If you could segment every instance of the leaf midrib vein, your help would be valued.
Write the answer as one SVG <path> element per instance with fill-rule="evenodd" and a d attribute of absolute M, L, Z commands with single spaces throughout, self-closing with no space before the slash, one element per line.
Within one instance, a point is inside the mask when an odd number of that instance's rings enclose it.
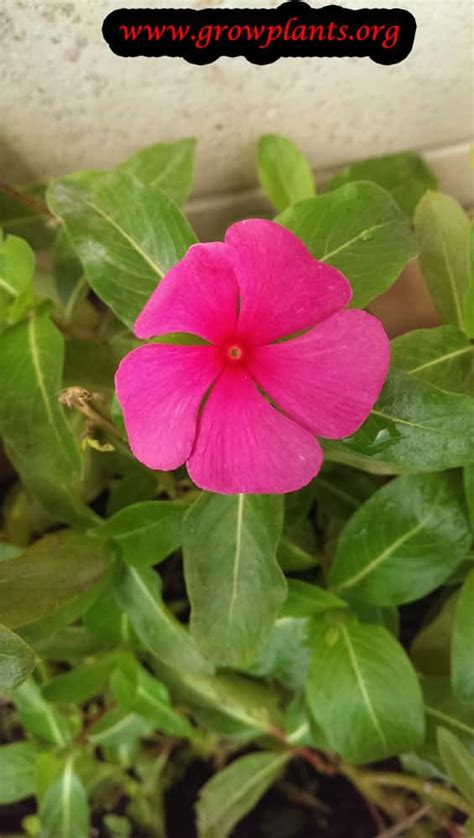
<path fill-rule="evenodd" d="M 409 530 L 397 539 L 377 556 L 367 565 L 354 575 L 340 585 L 336 587 L 336 591 L 344 588 L 351 587 L 369 574 L 391 555 L 400 546 L 408 540 L 422 528 L 433 515 L 435 511 L 431 510 L 417 525 Z M 435 508 L 440 497 L 440 492 L 432 504 Z"/>
<path fill-rule="evenodd" d="M 388 744 L 373 705 L 358 664 L 357 658 L 346 627 L 342 624 L 340 628 L 342 635 L 348 654 L 351 666 L 364 701 L 370 718 L 384 748 L 388 751 Z"/>
<path fill-rule="evenodd" d="M 435 359 L 420 365 L 408 371 L 412 374 L 417 373 L 428 368 L 447 361 L 453 358 L 466 354 L 470 353 L 474 351 L 474 347 L 470 345 L 466 347 L 441 356 Z"/>
<path fill-rule="evenodd" d="M 434 213 L 434 225 L 436 228 L 439 238 L 444 259 L 446 265 L 446 269 L 451 289 L 457 318 L 459 327 L 463 330 L 463 318 L 462 305 L 457 293 L 457 289 L 454 277 L 452 273 L 451 266 L 448 257 L 447 247 L 443 236 L 443 232 L 438 223 L 436 213 Z"/>
<path fill-rule="evenodd" d="M 325 261 L 332 257 L 368 234 L 373 232 L 384 227 L 389 226 L 390 222 L 388 221 L 365 229 L 352 238 L 348 240 L 338 247 L 332 251 L 326 253 L 320 257 L 321 261 Z"/>
<path fill-rule="evenodd" d="M 70 831 L 69 829 L 71 820 L 70 813 L 70 798 L 72 775 L 72 769 L 71 760 L 68 760 L 65 767 L 61 792 L 61 796 L 63 812 L 62 824 L 63 828 L 63 834 L 64 838 L 68 838 Z"/>
<path fill-rule="evenodd" d="M 233 621 L 235 607 L 237 599 L 238 586 L 238 582 L 240 567 L 242 543 L 243 511 L 245 494 L 239 494 L 237 513 L 236 530 L 236 542 L 232 580 L 232 588 L 228 614 L 228 630 Z"/>
<path fill-rule="evenodd" d="M 3 286 L 9 294 L 15 298 L 19 297 L 18 296 L 18 293 L 16 289 L 8 283 L 6 279 L 4 277 L 0 277 L 0 287 Z"/>
<path fill-rule="evenodd" d="M 459 720 L 451 716 L 450 715 L 428 705 L 425 705 L 425 709 L 428 715 L 430 715 L 443 721 L 458 729 L 471 735 L 474 735 L 474 728 Z"/>
<path fill-rule="evenodd" d="M 116 230 L 131 246 L 152 269 L 158 276 L 161 280 L 163 278 L 165 271 L 148 256 L 147 254 L 129 234 L 110 216 L 98 206 L 90 201 L 84 201 L 85 205 L 89 207 L 100 216 Z"/>

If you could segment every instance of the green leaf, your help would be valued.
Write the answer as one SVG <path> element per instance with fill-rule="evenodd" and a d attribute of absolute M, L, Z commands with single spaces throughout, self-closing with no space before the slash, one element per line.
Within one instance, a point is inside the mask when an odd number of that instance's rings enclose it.
<path fill-rule="evenodd" d="M 300 572 L 311 569 L 317 566 L 321 563 L 320 557 L 312 554 L 303 549 L 286 538 L 282 538 L 279 543 L 277 549 L 277 559 L 281 568 L 285 573 Z"/>
<path fill-rule="evenodd" d="M 155 287 L 170 267 L 183 257 L 188 247 L 196 241 L 194 234 L 175 203 L 158 186 L 144 187 L 133 176 L 117 171 L 109 175 L 86 179 L 81 175 L 68 177 L 53 183 L 48 190 L 48 202 L 53 212 L 63 219 L 74 246 L 83 264 L 87 278 L 95 292 L 127 326 L 131 327 Z"/>
<path fill-rule="evenodd" d="M 102 747 L 120 747 L 124 745 L 135 743 L 139 739 L 148 735 L 152 732 L 154 726 L 150 721 L 135 713 L 130 713 L 120 707 L 114 707 L 103 716 L 89 729 L 88 736 L 91 742 Z"/>
<path fill-rule="evenodd" d="M 474 400 L 471 396 L 448 393 L 413 377 L 408 373 L 394 369 L 389 374 L 381 395 L 371 414 L 358 432 L 342 441 L 329 441 L 324 444 L 326 455 L 330 459 L 380 474 L 390 474 L 444 470 L 474 463 Z"/>
<path fill-rule="evenodd" d="M 315 192 L 313 175 L 309 163 L 300 151 L 290 140 L 275 134 L 265 134 L 259 140 L 257 155 L 257 164 L 259 180 L 264 190 L 277 211 L 281 212 L 293 203 L 313 196 Z"/>
<path fill-rule="evenodd" d="M 35 790 L 34 764 L 37 753 L 36 749 L 30 742 L 17 742 L 0 746 L 0 805 L 14 803 L 32 795 Z"/>
<path fill-rule="evenodd" d="M 387 629 L 397 638 L 399 634 L 399 618 L 398 609 L 394 606 L 383 607 L 363 602 L 348 597 L 350 607 L 352 612 L 356 615 L 360 622 L 364 623 L 384 626 Z"/>
<path fill-rule="evenodd" d="M 274 726 L 279 724 L 281 712 L 278 693 L 265 685 L 233 673 L 208 675 L 195 674 L 183 668 L 170 668 L 161 664 L 156 666 L 157 674 L 170 688 L 173 695 L 179 702 L 192 707 L 194 716 L 203 722 L 206 728 L 226 736 L 237 736 L 245 741 L 263 733 L 268 734 Z"/>
<path fill-rule="evenodd" d="M 435 328 L 414 330 L 392 340 L 390 345 L 392 365 L 442 389 L 453 392 L 462 392 L 466 390 L 467 379 L 473 370 L 474 348 L 464 334 L 457 327 L 448 325 Z"/>
<path fill-rule="evenodd" d="M 14 322 L 22 317 L 33 301 L 32 290 L 32 280 L 34 269 L 34 255 L 28 243 L 22 239 L 11 235 L 4 240 L 0 229 L 0 324 L 6 324 Z"/>
<path fill-rule="evenodd" d="M 347 277 L 353 289 L 352 306 L 362 308 L 389 288 L 398 277 L 404 267 L 416 254 L 415 241 L 407 218 L 387 192 L 376 184 L 362 181 L 348 184 L 326 194 L 300 202 L 283 212 L 276 220 L 301 238 L 316 258 L 329 263 L 338 269 Z"/>
<path fill-rule="evenodd" d="M 444 322 L 456 325 L 462 330 L 464 329 L 463 299 L 469 285 L 469 245 L 470 227 L 468 219 L 464 211 L 457 201 L 451 197 L 438 192 L 428 191 L 418 205 L 415 215 L 415 229 L 419 247 L 419 257 L 422 271 L 436 306 Z"/>
<path fill-rule="evenodd" d="M 73 668 L 52 678 L 42 689 L 43 695 L 47 701 L 60 704 L 65 703 L 71 703 L 80 704 L 92 698 L 103 690 L 116 664 L 115 656 L 111 654 L 98 659 Z"/>
<path fill-rule="evenodd" d="M 53 279 L 58 297 L 64 308 L 65 321 L 69 322 L 79 301 L 87 294 L 88 286 L 85 280 L 82 265 L 76 254 L 72 243 L 65 229 L 63 227 L 59 232 L 54 245 L 53 258 Z"/>
<path fill-rule="evenodd" d="M 132 826 L 130 822 L 127 818 L 113 814 L 109 814 L 102 817 L 102 822 L 106 829 L 106 833 L 107 838 L 131 838 L 132 834 Z"/>
<path fill-rule="evenodd" d="M 128 642 L 130 631 L 128 618 L 119 606 L 110 587 L 107 587 L 84 614 L 83 619 L 84 624 L 92 634 L 111 645 L 121 645 Z"/>
<path fill-rule="evenodd" d="M 49 788 L 61 777 L 64 766 L 64 761 L 63 756 L 49 750 L 42 750 L 37 754 L 34 768 L 35 782 L 35 795 L 39 804 L 40 804 Z"/>
<path fill-rule="evenodd" d="M 469 466 L 464 469 L 464 482 L 466 498 L 467 502 L 471 525 L 471 528 L 474 535 L 474 466 Z"/>
<path fill-rule="evenodd" d="M 458 595 L 454 594 L 443 602 L 442 606 L 431 621 L 426 625 L 424 625 L 414 639 L 410 649 L 410 656 L 417 670 L 427 675 L 440 676 L 449 676 L 451 665 L 451 640 L 455 609 Z"/>
<path fill-rule="evenodd" d="M 108 497 L 106 507 L 106 515 L 112 516 L 122 509 L 133 504 L 154 499 L 156 497 L 158 485 L 156 475 L 153 471 L 148 470 L 137 461 L 136 464 L 137 468 L 134 468 L 131 459 L 130 461 L 131 467 L 119 482 L 112 486 L 111 490 Z"/>
<path fill-rule="evenodd" d="M 474 704 L 474 660 L 473 656 L 474 642 L 474 571 L 470 572 L 465 581 L 456 604 L 452 640 L 452 671 L 453 689 L 459 700 L 468 703 Z"/>
<path fill-rule="evenodd" d="M 279 682 L 286 690 L 303 691 L 306 683 L 310 654 L 306 644 L 307 620 L 283 616 L 275 621 L 269 639 L 256 659 L 249 668 L 245 670 L 247 674 L 257 678 L 270 678 Z"/>
<path fill-rule="evenodd" d="M 69 530 L 61 530 L 47 535 L 25 550 L 21 556 L 0 562 L 0 621 L 10 627 L 22 626 L 52 614 L 64 605 L 95 584 L 104 575 L 106 567 L 104 554 L 99 543 L 83 534 Z"/>
<path fill-rule="evenodd" d="M 275 556 L 283 522 L 283 505 L 281 497 L 268 495 L 220 495 L 203 493 L 185 516 L 183 527 L 183 545 L 186 586 L 191 604 L 191 633 L 202 652 L 210 659 L 223 665 L 245 666 L 254 659 L 268 638 L 273 624 L 286 593 L 286 583 Z"/>
<path fill-rule="evenodd" d="M 0 625 L 0 693 L 4 691 L 15 687 L 25 680 L 35 667 L 36 661 L 36 656 L 33 650 L 17 635 L 4 626 Z"/>
<path fill-rule="evenodd" d="M 362 180 L 374 182 L 389 192 L 402 210 L 412 216 L 419 201 L 427 189 L 436 189 L 437 184 L 435 176 L 419 155 L 413 152 L 403 152 L 397 154 L 387 155 L 358 162 L 346 167 L 330 180 L 326 187 L 328 191 L 338 188 L 344 184 Z"/>
<path fill-rule="evenodd" d="M 470 273 L 469 285 L 464 296 L 464 315 L 465 329 L 466 333 L 471 339 L 474 338 L 474 223 L 470 225 L 469 263 L 470 268 L 469 275 Z"/>
<path fill-rule="evenodd" d="M 63 338 L 50 321 L 48 313 L 44 310 L 29 319 L 9 328 L 0 334 L 0 379 L 2 383 L 2 397 L 0 401 L 0 433 L 3 437 L 8 455 L 27 488 L 56 519 L 79 526 L 94 523 L 96 516 L 80 501 L 81 483 L 83 476 L 83 462 L 79 446 L 72 434 L 58 400 L 61 384 L 64 344 Z"/>
<path fill-rule="evenodd" d="M 41 827 L 39 838 L 88 838 L 90 831 L 90 816 L 87 796 L 83 785 L 73 767 L 73 758 L 69 757 L 60 778 L 46 793 L 41 802 L 39 813 Z"/>
<path fill-rule="evenodd" d="M 144 646 L 161 661 L 172 667 L 185 668 L 191 672 L 200 673 L 212 671 L 212 667 L 201 656 L 188 632 L 171 613 L 162 600 L 160 578 L 153 570 L 146 568 L 140 569 L 124 565 L 117 568 L 115 592 L 119 606 L 127 614 L 133 627 Z"/>
<path fill-rule="evenodd" d="M 111 689 L 118 704 L 125 710 L 136 713 L 154 723 L 158 729 L 169 735 L 193 738 L 193 729 L 186 719 L 172 708 L 167 688 L 138 664 L 132 656 L 123 657 L 111 680 Z"/>
<path fill-rule="evenodd" d="M 234 827 L 248 812 L 252 810 L 259 800 L 280 775 L 289 757 L 289 753 L 273 752 L 262 752 L 247 755 L 239 758 L 213 777 L 201 790 L 197 807 L 199 838 L 227 838 Z"/>
<path fill-rule="evenodd" d="M 384 627 L 341 621 L 336 624 L 315 624 L 313 635 L 309 637 L 313 656 L 307 687 L 307 695 L 312 714 L 327 738 L 331 748 L 348 760 L 359 763 L 379 759 L 415 748 L 424 740 L 424 721 L 421 691 L 414 671 L 403 649 L 394 637 Z"/>
<path fill-rule="evenodd" d="M 40 654 L 39 649 L 43 641 L 54 638 L 60 632 L 84 614 L 84 613 L 108 586 L 109 578 L 107 573 L 95 582 L 57 608 L 53 613 L 22 626 L 18 630 L 18 634 Z M 98 648 L 103 648 L 103 644 Z"/>
<path fill-rule="evenodd" d="M 314 493 L 317 504 L 317 520 L 324 529 L 336 519 L 343 522 L 355 512 L 365 500 L 369 498 L 377 488 L 380 481 L 376 478 L 347 467 L 332 464 L 321 472 L 314 481 Z"/>
<path fill-rule="evenodd" d="M 449 677 L 430 677 L 421 679 L 421 684 L 423 691 L 427 724 L 427 732 L 426 739 L 428 743 L 434 743 L 436 738 L 436 730 L 439 725 L 447 727 L 459 737 L 465 746 L 474 754 L 474 706 L 461 703 L 453 693 Z"/>
<path fill-rule="evenodd" d="M 158 143 L 141 150 L 134 154 L 119 166 L 120 171 L 132 176 L 148 188 L 160 187 L 163 191 L 178 204 L 184 203 L 190 194 L 193 171 L 196 141 L 192 139 L 185 139 L 172 143 Z"/>
<path fill-rule="evenodd" d="M 136 566 L 156 565 L 181 545 L 181 526 L 184 513 L 187 507 L 183 502 L 163 501 L 151 501 L 129 505 L 118 512 L 91 532 L 102 539 L 112 539 L 119 549 L 121 556 L 127 563 Z"/>
<path fill-rule="evenodd" d="M 281 616 L 288 618 L 305 618 L 330 610 L 347 608 L 347 604 L 332 593 L 317 585 L 294 579 L 288 580 L 288 595 L 282 609 Z"/>
<path fill-rule="evenodd" d="M 72 738 L 72 731 L 65 717 L 43 697 L 40 689 L 31 677 L 12 692 L 12 699 L 16 706 L 23 726 L 27 732 L 50 744 L 64 748 Z"/>
<path fill-rule="evenodd" d="M 395 605 L 419 599 L 443 583 L 467 554 L 471 539 L 463 498 L 457 475 L 443 473 L 421 475 L 408 475 L 397 478 L 378 490 L 352 517 L 341 533 L 328 581 L 337 594 L 347 594 L 356 599 L 377 605 Z"/>
<path fill-rule="evenodd" d="M 56 633 L 33 644 L 35 649 L 41 658 L 45 660 L 76 663 L 86 657 L 93 656 L 111 647 L 106 638 L 100 638 L 90 632 L 82 626 L 72 625 L 63 628 Z"/>
<path fill-rule="evenodd" d="M 454 734 L 446 728 L 440 727 L 438 730 L 437 737 L 439 752 L 443 763 L 449 775 L 457 787 L 469 802 L 474 806 L 474 758 Z"/>

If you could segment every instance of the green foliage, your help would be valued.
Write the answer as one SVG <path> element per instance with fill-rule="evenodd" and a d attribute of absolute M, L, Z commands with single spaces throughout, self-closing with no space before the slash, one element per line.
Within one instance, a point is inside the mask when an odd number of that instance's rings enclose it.
<path fill-rule="evenodd" d="M 274 134 L 266 134 L 260 138 L 257 156 L 257 164 L 259 179 L 264 190 L 277 211 L 281 212 L 294 203 L 313 196 L 315 191 L 312 171 L 307 161 L 295 145 L 285 138 Z"/>
<path fill-rule="evenodd" d="M 235 495 L 231 496 L 203 494 L 187 514 L 183 533 L 186 584 L 191 606 L 191 633 L 202 652 L 213 661 L 222 665 L 244 666 L 254 659 L 268 637 L 275 618 L 286 594 L 285 580 L 276 560 L 275 551 L 282 530 L 283 510 L 282 499 L 276 496 Z"/>
<path fill-rule="evenodd" d="M 387 192 L 374 183 L 362 181 L 344 185 L 333 191 L 295 204 L 278 216 L 277 221 L 301 238 L 316 258 L 337 267 L 350 281 L 353 292 L 351 306 L 358 308 L 363 308 L 392 285 L 405 265 L 416 255 L 416 244 L 407 218 Z"/>
<path fill-rule="evenodd" d="M 316 623 L 310 633 L 312 661 L 307 687 L 308 701 L 316 722 L 320 725 L 331 747 L 346 758 L 355 762 L 362 762 L 374 760 L 415 748 L 423 742 L 424 724 L 421 692 L 414 670 L 402 648 L 384 627 L 360 624 L 352 619 Z"/>
<path fill-rule="evenodd" d="M 460 484 L 454 474 L 410 475 L 399 477 L 377 491 L 351 518 L 341 534 L 328 580 L 337 593 L 377 605 L 394 605 L 418 599 L 443 583 L 466 556 L 471 542 L 471 537 Z"/>
<path fill-rule="evenodd" d="M 200 834 L 203 838 L 226 838 L 239 820 L 253 808 L 268 788 L 281 773 L 288 758 L 285 753 L 262 753 L 246 755 L 237 760 L 213 778 L 202 790 L 197 809 Z"/>
<path fill-rule="evenodd" d="M 455 392 L 465 392 L 469 383 L 469 378 L 473 373 L 474 348 L 465 335 L 456 326 L 440 326 L 436 328 L 413 330 L 391 341 L 391 361 L 394 366 L 409 373 L 413 376 L 448 391 Z"/>
<path fill-rule="evenodd" d="M 186 719 L 172 709 L 168 690 L 165 685 L 152 676 L 136 662 L 132 656 L 122 656 L 112 678 L 111 685 L 112 691 L 119 706 L 128 711 L 139 715 L 153 722 L 157 729 L 171 735 L 188 738 L 192 738 L 193 734 L 192 727 Z"/>
<path fill-rule="evenodd" d="M 73 761 L 69 758 L 58 781 L 49 788 L 41 802 L 39 813 L 41 825 L 40 838 L 87 838 L 90 833 L 90 824 L 89 809 L 86 792 L 80 779 L 74 770 Z"/>
<path fill-rule="evenodd" d="M 427 675 L 449 677 L 451 669 L 451 642 L 455 609 L 458 596 L 455 592 L 445 600 L 432 618 L 423 626 L 414 639 L 410 649 L 410 655 L 413 662 L 418 671 Z"/>
<path fill-rule="evenodd" d="M 35 787 L 34 762 L 37 754 L 36 749 L 33 745 L 27 742 L 17 742 L 0 746 L 0 805 L 16 802 L 28 797 L 34 793 Z"/>
<path fill-rule="evenodd" d="M 460 701 L 470 704 L 474 704 L 474 667 L 472 657 L 472 650 L 474 646 L 474 571 L 471 571 L 464 583 L 456 605 L 452 637 L 452 659 L 453 689 Z"/>
<path fill-rule="evenodd" d="M 339 442 L 326 442 L 325 447 L 328 456 L 337 461 L 379 474 L 398 474 L 406 472 L 420 472 L 444 470 L 474 463 L 474 399 L 469 395 L 454 394 L 433 386 L 415 378 L 409 373 L 393 368 L 389 374 L 381 394 L 369 418 L 353 436 Z"/>
<path fill-rule="evenodd" d="M 29 491 L 38 498 L 45 509 L 61 521 L 80 526 L 94 521 L 95 515 L 81 501 L 81 486 L 85 469 L 79 446 L 66 420 L 63 409 L 58 402 L 58 395 L 61 385 L 64 344 L 63 338 L 52 323 L 45 308 L 38 313 L 5 330 L 0 336 L 0 378 L 2 382 L 2 398 L 0 404 L 0 431 L 9 457 Z"/>
<path fill-rule="evenodd" d="M 469 259 L 470 229 L 468 218 L 459 204 L 451 197 L 441 193 L 428 191 L 418 205 L 415 216 L 415 226 L 419 248 L 420 262 L 423 273 L 436 306 L 444 322 L 456 325 L 464 330 L 464 318 L 463 303 L 470 281 Z"/>
<path fill-rule="evenodd" d="M 36 657 L 32 649 L 16 634 L 4 626 L 0 626 L 0 693 L 17 686 L 32 672 L 36 663 Z"/>
<path fill-rule="evenodd" d="M 181 525 L 186 506 L 179 502 L 150 501 L 136 504 L 131 504 L 119 511 L 94 530 L 93 534 L 104 540 L 111 540 L 118 549 L 123 560 L 135 566 L 156 565 L 181 545 Z"/>
<path fill-rule="evenodd" d="M 15 322 L 23 316 L 33 302 L 32 285 L 32 280 L 34 269 L 34 255 L 28 244 L 23 239 L 10 235 L 3 241 L 0 233 L 0 327 Z"/>
<path fill-rule="evenodd" d="M 310 165 L 288 139 L 266 134 L 259 143 L 257 164 L 261 184 L 280 215 L 277 220 L 300 237 L 316 256 L 346 274 L 354 289 L 353 306 L 363 307 L 389 288 L 419 248 L 421 267 L 444 324 L 431 329 L 416 329 L 391 341 L 391 372 L 370 417 L 351 438 L 324 441 L 325 465 L 307 487 L 287 495 L 220 495 L 197 491 L 183 468 L 171 473 L 150 471 L 132 457 L 114 390 L 114 373 L 123 355 L 139 344 L 130 329 L 151 292 L 196 239 L 180 208 L 190 193 L 195 141 L 158 144 L 137 152 L 110 172 L 83 171 L 34 189 L 0 189 L 0 433 L 7 460 L 0 459 L 0 689 L 1 695 L 0 806 L 36 797 L 35 814 L 23 818 L 23 832 L 43 838 L 86 838 L 93 831 L 105 836 L 166 835 L 169 805 L 197 766 L 207 765 L 195 809 L 199 838 L 225 838 L 283 774 L 289 760 L 307 762 L 279 786 L 278 794 L 298 795 L 293 785 L 318 783 L 318 772 L 341 773 L 397 826 L 416 804 L 430 803 L 426 826 L 430 833 L 473 806 L 474 704 L 473 624 L 474 406 L 472 242 L 468 220 L 454 200 L 435 191 L 435 178 L 418 155 L 406 152 L 348 166 L 316 197 Z M 402 774 L 386 772 L 363 764 L 399 756 Z M 159 341 L 190 344 L 194 337 L 176 333 Z"/>
<path fill-rule="evenodd" d="M 148 187 L 158 186 L 178 204 L 184 203 L 190 193 L 194 164 L 195 140 L 191 138 L 172 143 L 158 143 L 135 153 L 120 166 L 121 171 L 132 176 Z"/>
<path fill-rule="evenodd" d="M 50 209 L 63 220 L 92 288 L 126 326 L 131 326 L 156 285 L 168 269 L 184 255 L 187 249 L 195 240 L 194 234 L 175 203 L 158 185 L 144 186 L 134 177 L 121 171 L 105 176 L 71 176 L 53 183 L 47 192 Z"/>
<path fill-rule="evenodd" d="M 23 626 L 55 613 L 59 609 L 89 590 L 104 576 L 106 564 L 103 552 L 99 544 L 84 534 L 65 529 L 45 536 L 26 549 L 21 555 L 0 562 L 0 609 L 3 622 L 10 627 Z"/>
<path fill-rule="evenodd" d="M 30 678 L 22 683 L 12 694 L 21 722 L 26 732 L 42 742 L 61 748 L 65 748 L 72 738 L 73 732 L 69 719 L 53 706 L 44 698 L 40 689 L 34 680 Z"/>
<path fill-rule="evenodd" d="M 438 731 L 438 747 L 442 761 L 450 777 L 472 806 L 474 806 L 474 758 L 451 731 L 441 727 Z"/>
<path fill-rule="evenodd" d="M 144 646 L 163 663 L 176 667 L 185 667 L 188 671 L 200 673 L 209 671 L 213 668 L 202 658 L 191 637 L 166 606 L 162 598 L 159 577 L 149 568 L 141 569 L 122 566 L 117 569 L 115 584 L 115 592 L 119 606 L 127 614 L 133 627 Z"/>
<path fill-rule="evenodd" d="M 388 155 L 355 163 L 343 169 L 326 186 L 327 190 L 335 189 L 347 183 L 363 180 L 371 181 L 382 187 L 390 193 L 403 211 L 412 216 L 419 201 L 428 189 L 436 189 L 437 183 L 433 173 L 418 154 L 411 152 L 404 152 L 398 154 Z"/>

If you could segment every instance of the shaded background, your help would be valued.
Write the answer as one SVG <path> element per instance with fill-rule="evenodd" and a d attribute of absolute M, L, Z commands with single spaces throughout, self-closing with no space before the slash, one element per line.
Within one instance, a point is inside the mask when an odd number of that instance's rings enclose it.
<path fill-rule="evenodd" d="M 404 62 L 391 66 L 376 65 L 369 59 L 287 59 L 260 68 L 241 59 L 223 59 L 202 68 L 171 58 L 120 58 L 111 53 L 101 34 L 102 21 L 110 11 L 123 5 L 162 8 L 170 6 L 273 7 L 280 4 L 271 0 L 191 0 L 155 2 L 108 2 L 104 0 L 2 0 L 0 7 L 0 65 L 1 89 L 0 168 L 15 182 L 53 176 L 83 168 L 112 166 L 143 145 L 194 135 L 199 139 L 194 196 L 246 190 L 255 184 L 255 141 L 262 132 L 278 132 L 293 138 L 317 170 L 326 170 L 351 160 L 411 148 L 427 151 L 453 193 L 467 200 L 469 184 L 467 161 L 459 167 L 473 131 L 472 74 L 473 3 L 462 0 L 374 0 L 342 3 L 347 7 L 404 7 L 413 13 L 419 25 L 412 53 Z M 314 0 L 314 8 L 325 4 Z"/>

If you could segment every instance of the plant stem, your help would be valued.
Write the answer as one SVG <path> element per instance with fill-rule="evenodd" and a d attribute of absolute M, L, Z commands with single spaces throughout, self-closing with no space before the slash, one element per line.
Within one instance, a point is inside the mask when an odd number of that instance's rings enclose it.
<path fill-rule="evenodd" d="M 428 797 L 438 802 L 443 803 L 468 815 L 472 816 L 473 812 L 471 807 L 466 803 L 462 797 L 452 790 L 444 787 L 437 783 L 410 775 L 406 775 L 394 772 L 362 772 L 363 781 L 367 783 L 404 789 L 412 792 L 422 797 Z"/>
<path fill-rule="evenodd" d="M 58 225 L 60 222 L 50 211 L 45 203 L 21 191 L 16 189 L 12 186 L 4 181 L 0 180 L 0 190 L 28 208 L 40 214 L 48 216 L 50 220 L 55 222 Z"/>
<path fill-rule="evenodd" d="M 431 809 L 429 805 L 425 805 L 391 827 L 381 832 L 380 831 L 376 838 L 395 838 L 400 835 L 405 834 L 410 827 L 414 826 L 417 822 L 430 815 Z"/>

